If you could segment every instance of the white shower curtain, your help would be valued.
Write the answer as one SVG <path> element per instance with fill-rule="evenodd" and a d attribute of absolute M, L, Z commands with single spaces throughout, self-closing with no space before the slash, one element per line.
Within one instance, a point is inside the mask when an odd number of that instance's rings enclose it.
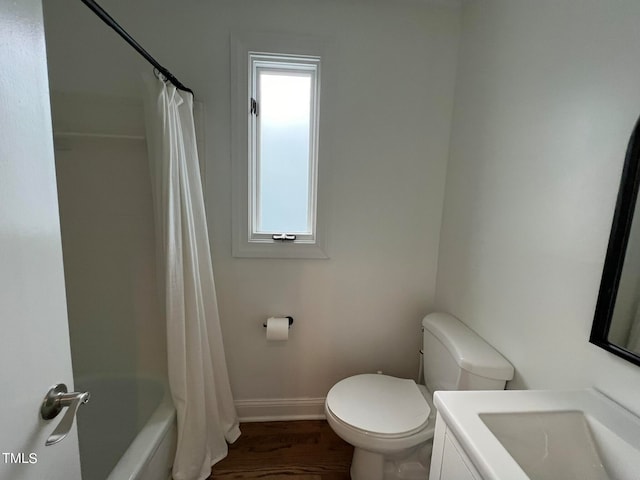
<path fill-rule="evenodd" d="M 156 235 L 166 312 L 169 383 L 178 418 L 178 440 L 173 472 L 174 480 L 202 480 L 210 475 L 211 465 L 225 457 L 227 453 L 227 442 L 234 442 L 240 434 L 237 416 L 230 388 L 221 333 L 210 252 L 194 126 L 192 95 L 153 77 L 146 78 L 147 92 L 145 106 L 148 148 L 156 214 Z"/>

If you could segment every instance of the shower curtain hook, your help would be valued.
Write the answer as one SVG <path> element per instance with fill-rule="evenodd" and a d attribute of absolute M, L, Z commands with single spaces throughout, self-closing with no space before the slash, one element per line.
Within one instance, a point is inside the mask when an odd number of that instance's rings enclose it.
<path fill-rule="evenodd" d="M 153 72 L 154 76 L 165 83 L 167 82 L 167 80 L 166 76 L 161 73 L 155 66 L 153 69 Z"/>

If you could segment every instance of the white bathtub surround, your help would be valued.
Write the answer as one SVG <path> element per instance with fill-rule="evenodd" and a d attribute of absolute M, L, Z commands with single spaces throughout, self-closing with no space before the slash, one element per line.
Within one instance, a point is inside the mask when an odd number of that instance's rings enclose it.
<path fill-rule="evenodd" d="M 165 286 L 164 290 L 167 326 L 168 364 L 169 382 L 178 418 L 178 440 L 173 472 L 174 480 L 197 480 L 209 477 L 211 465 L 225 457 L 227 453 L 227 441 L 234 442 L 240 434 L 227 371 L 212 268 L 193 118 L 193 96 L 159 80 L 151 78 L 147 80 L 147 96 L 145 106 L 147 121 L 147 135 L 156 219 L 156 234 Z"/>

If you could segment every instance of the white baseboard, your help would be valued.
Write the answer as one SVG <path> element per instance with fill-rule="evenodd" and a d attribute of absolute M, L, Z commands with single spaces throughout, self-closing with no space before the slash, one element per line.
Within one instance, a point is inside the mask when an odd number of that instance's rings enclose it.
<path fill-rule="evenodd" d="M 256 399 L 236 400 L 235 403 L 240 422 L 288 421 L 293 420 L 306 420 L 325 419 L 324 410 L 325 397 L 321 398 L 294 398 L 272 399 Z"/>

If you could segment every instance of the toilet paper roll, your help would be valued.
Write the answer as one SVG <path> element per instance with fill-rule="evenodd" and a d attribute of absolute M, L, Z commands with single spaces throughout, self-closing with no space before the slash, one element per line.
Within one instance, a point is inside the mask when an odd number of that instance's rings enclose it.
<path fill-rule="evenodd" d="M 267 319 L 266 332 L 266 336 L 267 340 L 272 341 L 284 341 L 288 339 L 289 329 L 289 319 L 286 317 L 271 317 Z"/>

